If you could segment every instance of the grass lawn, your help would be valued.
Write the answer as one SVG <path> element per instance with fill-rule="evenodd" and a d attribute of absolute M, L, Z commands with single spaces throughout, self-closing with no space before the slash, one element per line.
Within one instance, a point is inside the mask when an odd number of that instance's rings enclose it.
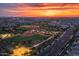
<path fill-rule="evenodd" d="M 25 37 L 17 36 L 13 38 L 2 40 L 2 42 L 9 43 L 10 43 L 10 44 L 14 42 L 16 44 L 20 43 L 18 42 L 26 41 L 24 42 L 29 41 L 36 41 L 41 40 L 39 41 L 46 39 L 47 37 L 40 35 L 34 35 L 30 37 Z"/>
<path fill-rule="evenodd" d="M 26 28 L 23 28 L 19 27 L 21 28 L 16 28 L 15 34 L 16 33 L 22 33 L 30 29 Z"/>

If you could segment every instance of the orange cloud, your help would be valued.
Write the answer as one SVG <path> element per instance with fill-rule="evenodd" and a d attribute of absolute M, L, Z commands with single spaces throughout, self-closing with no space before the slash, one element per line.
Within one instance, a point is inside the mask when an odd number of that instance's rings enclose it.
<path fill-rule="evenodd" d="M 16 8 L 10 9 L 6 9 L 6 11 L 10 13 L 12 15 L 18 16 L 21 17 L 21 16 L 24 17 L 73 17 L 71 16 L 76 17 L 78 17 L 79 15 L 79 4 L 70 4 L 56 3 L 45 3 L 43 4 L 43 3 L 39 5 L 41 6 L 33 6 L 29 4 L 30 5 L 26 4 L 19 4 Z"/>

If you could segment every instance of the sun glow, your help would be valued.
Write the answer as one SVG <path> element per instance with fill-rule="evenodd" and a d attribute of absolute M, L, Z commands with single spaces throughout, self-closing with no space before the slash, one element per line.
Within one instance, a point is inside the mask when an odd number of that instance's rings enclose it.
<path fill-rule="evenodd" d="M 53 16 L 58 15 L 56 14 L 63 12 L 61 11 L 57 11 L 47 10 L 42 14 L 45 16 L 50 16 L 48 17 L 55 15 Z"/>

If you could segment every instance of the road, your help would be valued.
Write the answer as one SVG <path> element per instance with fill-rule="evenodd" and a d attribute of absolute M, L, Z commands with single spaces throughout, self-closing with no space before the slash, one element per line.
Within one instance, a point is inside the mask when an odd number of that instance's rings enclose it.
<path fill-rule="evenodd" d="M 52 36 L 51 36 L 47 39 L 33 46 L 34 47 L 39 47 L 37 46 L 41 45 L 47 41 L 52 39 L 53 37 L 54 39 L 54 35 Z"/>
<path fill-rule="evenodd" d="M 49 56 L 47 55 L 51 56 L 55 56 L 59 55 L 62 51 L 63 49 L 66 45 L 72 38 L 74 30 L 72 29 L 68 29 L 70 30 L 66 30 L 62 35 L 63 36 L 59 36 L 61 37 L 57 40 L 59 41 L 56 41 L 53 45 L 49 45 L 51 46 L 45 50 L 44 50 L 38 54 L 36 55 L 43 56 L 47 56 L 45 55 Z"/>

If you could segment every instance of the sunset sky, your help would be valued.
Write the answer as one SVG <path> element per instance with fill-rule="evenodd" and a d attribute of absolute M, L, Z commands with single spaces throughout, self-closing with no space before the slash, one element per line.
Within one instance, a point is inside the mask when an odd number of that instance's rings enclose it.
<path fill-rule="evenodd" d="M 7 3 L 3 4 L 5 3 L 0 3 L 0 17 L 79 17 L 79 4 L 74 4 L 70 3 L 72 4 L 66 3 L 24 3 L 26 4 L 20 3 L 15 3 L 17 4 L 13 3 Z"/>

